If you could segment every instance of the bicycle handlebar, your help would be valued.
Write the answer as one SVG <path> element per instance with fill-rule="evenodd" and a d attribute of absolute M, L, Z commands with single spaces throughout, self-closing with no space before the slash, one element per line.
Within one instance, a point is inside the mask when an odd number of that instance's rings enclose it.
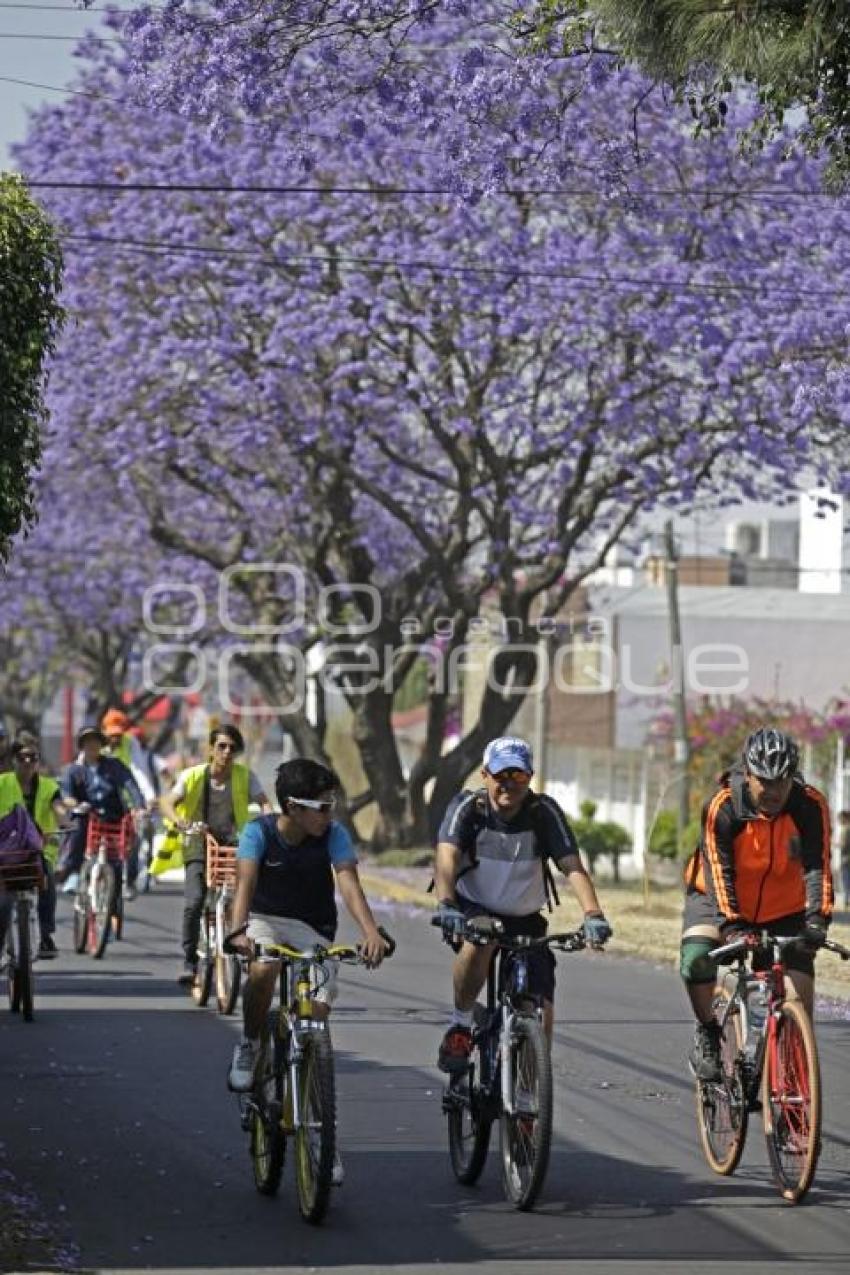
<path fill-rule="evenodd" d="M 465 940 L 475 945 L 484 945 L 494 941 L 499 947 L 511 950 L 523 950 L 537 946 L 552 945 L 565 952 L 583 950 L 587 945 L 587 939 L 582 929 L 568 932 L 554 933 L 541 936 L 523 935 L 505 935 L 503 922 L 493 917 L 482 916 L 467 918 L 462 926 L 458 926 L 456 938 Z M 440 916 L 436 914 L 431 917 L 431 925 L 439 927 L 443 925 Z"/>
<path fill-rule="evenodd" d="M 775 947 L 782 951 L 793 946 L 806 947 L 802 936 L 779 936 L 771 935 L 766 931 L 752 931 L 729 943 L 710 950 L 708 956 L 715 961 L 722 958 Z M 826 938 L 818 950 L 826 949 L 835 953 L 843 960 L 850 960 L 850 950 L 833 940 Z"/>
<path fill-rule="evenodd" d="M 317 944 L 312 948 L 302 950 L 296 949 L 284 944 L 255 944 L 255 950 L 292 961 L 309 961 L 321 963 L 328 959 L 336 959 L 343 963 L 354 964 L 364 963 L 360 945 L 347 945 L 337 944 L 325 945 Z M 233 946 L 231 940 L 245 933 L 248 927 L 247 923 L 226 936 L 222 944 L 224 952 L 231 955 L 245 956 L 246 954 Z M 378 932 L 388 946 L 383 959 L 388 959 L 394 954 L 396 947 L 395 941 L 383 927 L 378 927 Z"/>

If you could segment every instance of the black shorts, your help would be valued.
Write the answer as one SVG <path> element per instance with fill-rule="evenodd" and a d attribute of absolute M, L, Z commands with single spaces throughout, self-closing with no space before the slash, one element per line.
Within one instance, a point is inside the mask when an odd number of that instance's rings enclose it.
<path fill-rule="evenodd" d="M 683 920 L 683 935 L 694 928 L 714 927 L 717 935 L 715 946 L 719 946 L 722 941 L 720 934 L 720 926 L 724 918 L 718 912 L 707 895 L 694 889 L 688 889 L 686 893 Z M 805 927 L 805 913 L 799 912 L 757 924 L 773 935 L 783 937 L 799 935 Z M 811 953 L 798 946 L 794 946 L 785 951 L 785 963 L 788 968 L 814 977 L 814 959 Z M 754 961 L 754 969 L 763 969 L 769 967 L 769 957 L 759 954 Z M 742 928 L 746 928 L 748 922 L 742 921 Z M 698 942 L 700 936 L 694 936 Z"/>
<path fill-rule="evenodd" d="M 548 923 L 541 913 L 537 912 L 522 916 L 510 916 L 486 910 L 482 905 L 457 895 L 457 907 L 466 917 L 487 916 L 501 921 L 506 936 L 528 935 L 534 937 L 543 937 L 548 929 Z M 546 1001 L 554 1001 L 556 959 L 549 946 L 530 947 L 525 954 L 528 972 L 528 990 L 533 995 L 542 997 Z M 505 953 L 502 959 L 500 986 L 505 974 L 511 954 Z"/>

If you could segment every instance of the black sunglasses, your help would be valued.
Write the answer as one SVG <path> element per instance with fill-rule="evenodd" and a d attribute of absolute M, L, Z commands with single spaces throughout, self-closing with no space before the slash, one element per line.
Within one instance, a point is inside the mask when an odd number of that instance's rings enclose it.
<path fill-rule="evenodd" d="M 27 762 L 38 762 L 40 759 L 39 754 L 31 752 L 25 752 L 18 752 L 17 756 L 20 761 Z"/>

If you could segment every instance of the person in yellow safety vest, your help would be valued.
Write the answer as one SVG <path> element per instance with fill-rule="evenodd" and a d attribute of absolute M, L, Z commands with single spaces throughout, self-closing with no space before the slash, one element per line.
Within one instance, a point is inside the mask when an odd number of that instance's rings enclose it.
<path fill-rule="evenodd" d="M 160 808 L 164 818 L 184 834 L 191 825 L 199 823 L 222 845 L 235 845 L 239 834 L 249 818 L 249 804 L 257 804 L 264 814 L 271 813 L 272 807 L 257 776 L 246 766 L 235 760 L 244 750 L 244 740 L 239 730 L 230 723 L 213 727 L 209 737 L 209 759 L 207 763 L 186 769 L 180 774 L 172 791 L 160 798 Z M 196 830 L 183 838 L 183 855 L 185 873 L 182 939 L 184 961 L 177 983 L 191 987 L 197 975 L 197 953 L 203 904 L 206 891 L 206 849 L 205 832 Z"/>
<path fill-rule="evenodd" d="M 38 908 L 40 939 L 38 954 L 44 960 L 58 955 L 53 935 L 55 930 L 56 896 L 54 870 L 58 853 L 58 846 L 53 835 L 57 832 L 60 820 L 74 805 L 62 798 L 58 781 L 39 772 L 40 750 L 36 736 L 21 731 L 11 746 L 12 771 L 0 773 L 0 818 L 17 806 L 25 808 L 45 840 L 44 849 L 45 886 L 39 895 Z"/>

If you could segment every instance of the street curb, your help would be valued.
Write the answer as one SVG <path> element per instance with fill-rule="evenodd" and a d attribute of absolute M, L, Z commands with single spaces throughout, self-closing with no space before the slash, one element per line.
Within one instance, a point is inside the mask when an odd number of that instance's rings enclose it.
<path fill-rule="evenodd" d="M 360 879 L 365 893 L 385 900 L 409 904 L 429 910 L 434 908 L 434 896 L 415 887 L 374 875 L 368 872 L 360 872 Z"/>

